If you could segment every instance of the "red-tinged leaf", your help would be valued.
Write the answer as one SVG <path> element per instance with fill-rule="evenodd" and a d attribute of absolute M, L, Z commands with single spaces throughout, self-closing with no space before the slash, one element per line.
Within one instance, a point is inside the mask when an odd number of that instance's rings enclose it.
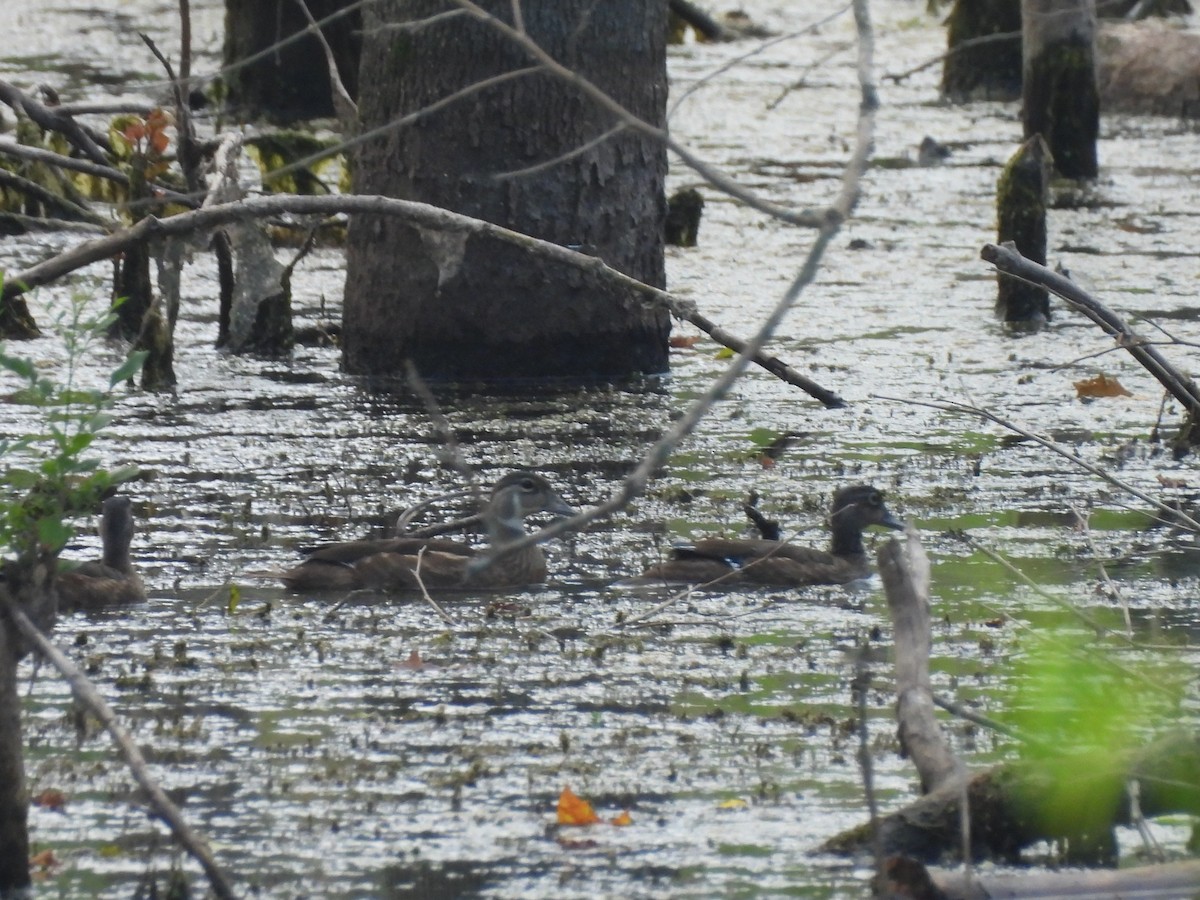
<path fill-rule="evenodd" d="M 698 335 L 679 335 L 669 337 L 669 347 L 679 349 L 685 349 L 695 347 L 703 338 Z"/>
<path fill-rule="evenodd" d="M 1157 477 L 1158 482 L 1165 488 L 1177 489 L 1188 488 L 1188 481 L 1178 478 L 1173 478 L 1159 474 Z"/>
<path fill-rule="evenodd" d="M 29 862 L 30 868 L 37 868 L 46 871 L 61 864 L 50 848 L 39 852 L 30 857 Z"/>
<path fill-rule="evenodd" d="M 1130 392 L 1121 385 L 1118 379 L 1103 374 L 1099 374 L 1092 378 L 1074 382 L 1074 386 L 1080 398 L 1094 398 L 1124 396 L 1133 396 Z"/>
<path fill-rule="evenodd" d="M 143 123 L 139 121 L 127 123 L 120 134 L 131 144 L 135 144 L 145 136 L 145 127 Z"/>
<path fill-rule="evenodd" d="M 626 810 L 611 819 L 610 824 L 614 826 L 628 826 L 633 824 L 632 818 L 629 812 Z"/>
<path fill-rule="evenodd" d="M 557 808 L 557 823 L 563 825 L 578 826 L 596 824 L 601 821 L 590 804 L 572 792 L 569 787 L 564 787 L 559 798 Z"/>
<path fill-rule="evenodd" d="M 413 650 L 408 659 L 395 665 L 396 669 L 406 669 L 416 671 L 423 669 L 427 665 L 420 656 L 419 651 Z"/>
<path fill-rule="evenodd" d="M 775 459 L 767 455 L 761 455 L 759 458 L 760 465 L 765 470 L 775 469 L 776 463 Z"/>
<path fill-rule="evenodd" d="M 65 810 L 67 800 L 66 796 L 62 791 L 55 789 L 46 789 L 41 792 L 32 798 L 32 803 L 37 806 L 51 810 L 61 812 Z"/>

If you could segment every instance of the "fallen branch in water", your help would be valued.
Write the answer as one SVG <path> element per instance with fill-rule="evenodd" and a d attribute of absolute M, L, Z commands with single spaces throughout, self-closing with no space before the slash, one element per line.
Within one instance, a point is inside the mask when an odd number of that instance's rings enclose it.
<path fill-rule="evenodd" d="M 34 649 L 63 675 L 76 699 L 104 725 L 127 764 L 135 780 L 145 791 L 151 807 L 168 827 L 184 849 L 198 862 L 208 878 L 213 892 L 219 898 L 231 900 L 236 896 L 231 883 L 216 862 L 208 845 L 185 821 L 180 811 L 150 774 L 146 761 L 133 739 L 117 720 L 116 715 L 83 672 L 38 629 L 21 608 L 17 606 L 5 592 L 0 592 L 4 612 Z"/>
<path fill-rule="evenodd" d="M 626 288 L 649 301 L 663 304 L 674 316 L 695 325 L 719 343 L 743 354 L 752 343 L 727 333 L 698 312 L 694 303 L 643 283 L 608 266 L 600 259 L 484 221 L 426 204 L 373 195 L 306 196 L 272 195 L 219 204 L 165 218 L 147 217 L 131 227 L 83 243 L 20 272 L 10 273 L 3 283 L 0 304 L 6 303 L 41 285 L 47 284 L 84 266 L 107 259 L 152 240 L 193 235 L 232 223 L 285 214 L 326 216 L 342 213 L 362 213 L 397 216 L 421 228 L 484 235 L 515 245 L 558 262 L 597 274 Z M 762 352 L 759 340 L 748 355 L 748 359 L 787 382 L 805 391 L 830 409 L 846 406 L 840 396 L 819 386 L 778 359 Z"/>
<path fill-rule="evenodd" d="M 981 251 L 981 257 L 992 264 L 1003 274 L 1041 286 L 1055 294 L 1092 321 L 1113 338 L 1119 348 L 1127 350 L 1185 409 L 1188 422 L 1180 437 L 1190 445 L 1200 441 L 1200 434 L 1192 434 L 1200 424 L 1200 391 L 1192 380 L 1181 373 L 1159 353 L 1153 343 L 1141 337 L 1122 319 L 1068 278 L 1023 256 L 1008 242 L 1003 245 L 985 244 Z"/>

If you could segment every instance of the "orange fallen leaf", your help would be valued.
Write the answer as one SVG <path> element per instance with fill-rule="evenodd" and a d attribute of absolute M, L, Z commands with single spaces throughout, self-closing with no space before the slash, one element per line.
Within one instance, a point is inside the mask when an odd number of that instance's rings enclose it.
<path fill-rule="evenodd" d="M 671 336 L 669 339 L 669 346 L 672 348 L 692 348 L 702 340 L 701 336 L 695 335 L 686 336 L 681 335 L 677 336 Z"/>
<path fill-rule="evenodd" d="M 395 664 L 395 668 L 400 669 L 419 670 L 425 667 L 426 663 L 422 659 L 417 650 L 413 650 L 407 660 Z"/>
<path fill-rule="evenodd" d="M 595 824 L 601 822 L 590 803 L 573 793 L 569 787 L 564 787 L 559 798 L 557 808 L 557 824 L 578 826 Z"/>
<path fill-rule="evenodd" d="M 1089 398 L 1127 396 L 1133 395 L 1121 385 L 1118 379 L 1103 374 L 1099 374 L 1092 378 L 1074 382 L 1074 386 L 1080 398 Z"/>
<path fill-rule="evenodd" d="M 616 826 L 628 826 L 633 824 L 632 818 L 629 812 L 626 810 L 611 819 L 609 824 Z"/>
<path fill-rule="evenodd" d="M 29 862 L 29 868 L 34 877 L 40 880 L 44 880 L 53 870 L 61 865 L 61 864 L 50 848 L 37 853 L 30 857 Z"/>
<path fill-rule="evenodd" d="M 63 812 L 67 801 L 66 795 L 62 791 L 55 789 L 46 789 L 33 797 L 31 801 L 34 805 L 54 811 Z"/>

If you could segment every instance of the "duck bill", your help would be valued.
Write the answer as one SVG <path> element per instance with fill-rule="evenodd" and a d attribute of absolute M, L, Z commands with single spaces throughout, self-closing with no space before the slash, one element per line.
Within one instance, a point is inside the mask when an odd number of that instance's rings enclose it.
<path fill-rule="evenodd" d="M 567 518 L 572 517 L 578 514 L 579 510 L 567 504 L 560 498 L 556 497 L 554 504 L 546 506 L 546 511 L 560 517 Z"/>
<path fill-rule="evenodd" d="M 885 527 L 897 530 L 903 530 L 907 527 L 905 522 L 889 512 L 887 512 L 878 524 Z"/>

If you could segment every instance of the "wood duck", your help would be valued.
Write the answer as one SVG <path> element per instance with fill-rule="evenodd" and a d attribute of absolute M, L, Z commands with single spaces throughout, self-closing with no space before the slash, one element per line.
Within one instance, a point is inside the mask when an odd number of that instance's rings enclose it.
<path fill-rule="evenodd" d="M 101 508 L 100 531 L 103 559 L 85 562 L 59 574 L 55 579 L 60 611 L 93 610 L 140 602 L 146 599 L 144 585 L 133 567 L 130 550 L 134 529 L 132 505 L 129 496 L 117 495 L 104 500 Z"/>
<path fill-rule="evenodd" d="M 296 592 L 366 589 L 397 591 L 425 588 L 429 590 L 495 589 L 541 583 L 546 577 L 546 560 L 539 545 L 498 557 L 492 564 L 477 570 L 470 565 L 483 551 L 460 541 L 435 538 L 398 537 L 385 539 L 353 541 L 326 545 L 313 552 L 305 561 L 279 575 L 286 586 Z M 519 470 L 508 473 L 496 483 L 480 516 L 487 529 L 490 547 L 500 546 L 524 535 L 524 517 L 542 511 L 564 516 L 574 515 L 576 511 L 565 503 L 545 479 L 531 472 Z"/>
<path fill-rule="evenodd" d="M 641 579 L 694 584 L 716 582 L 720 585 L 768 585 L 786 587 L 826 584 L 843 584 L 868 576 L 871 570 L 862 540 L 863 530 L 872 524 L 902 530 L 905 524 L 888 512 L 881 491 L 869 486 L 853 486 L 840 489 L 834 494 L 829 524 L 832 534 L 831 548 L 827 551 L 793 545 L 787 542 L 762 539 L 703 539 L 691 545 L 673 549 L 671 558 L 647 570 Z"/>

